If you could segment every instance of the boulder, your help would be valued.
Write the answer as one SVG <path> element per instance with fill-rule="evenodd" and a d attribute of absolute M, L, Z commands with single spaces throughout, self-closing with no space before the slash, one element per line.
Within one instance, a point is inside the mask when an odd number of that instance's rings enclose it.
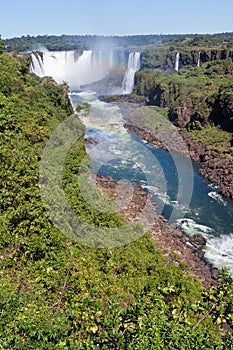
<path fill-rule="evenodd" d="M 196 248 L 201 249 L 202 249 L 203 245 L 204 247 L 207 241 L 201 234 L 196 234 L 190 237 L 190 241 Z"/>

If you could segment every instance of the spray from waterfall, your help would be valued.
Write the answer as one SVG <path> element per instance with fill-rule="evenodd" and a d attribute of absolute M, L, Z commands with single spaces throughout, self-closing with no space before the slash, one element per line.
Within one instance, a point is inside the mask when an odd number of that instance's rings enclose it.
<path fill-rule="evenodd" d="M 54 78 L 56 82 L 60 83 L 67 82 L 71 90 L 78 89 L 83 86 L 97 82 L 103 79 L 116 67 L 125 67 L 125 73 L 121 87 L 121 93 L 126 94 L 132 92 L 134 84 L 134 74 L 140 67 L 140 53 L 138 52 L 128 53 L 124 51 L 102 50 L 96 50 L 92 51 L 56 51 L 34 52 L 31 55 L 30 71 L 41 77 L 50 76 Z"/>
<path fill-rule="evenodd" d="M 36 52 L 32 53 L 31 60 L 30 71 L 41 77 L 46 76 L 51 76 L 59 83 L 67 82 L 71 88 L 78 88 L 83 85 L 89 84 L 104 78 L 108 73 L 113 64 L 113 55 L 111 51 L 107 52 L 98 50 L 94 51 L 63 51 L 59 52 L 57 51 L 44 52 L 40 53 Z"/>
<path fill-rule="evenodd" d="M 177 52 L 176 57 L 175 65 L 175 69 L 178 73 L 179 69 L 179 64 L 180 54 L 181 53 Z"/>

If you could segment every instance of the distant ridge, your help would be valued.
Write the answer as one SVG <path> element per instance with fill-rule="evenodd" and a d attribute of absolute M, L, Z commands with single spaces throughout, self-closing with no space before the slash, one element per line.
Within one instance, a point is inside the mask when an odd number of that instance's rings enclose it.
<path fill-rule="evenodd" d="M 11 38 L 3 40 L 6 51 L 12 51 L 25 52 L 42 49 L 40 47 L 45 47 L 49 50 L 84 50 L 100 48 L 102 49 L 107 48 L 123 48 L 128 49 L 138 47 L 144 47 L 162 45 L 175 45 L 183 43 L 185 44 L 187 41 L 191 42 L 194 46 L 205 43 L 207 45 L 233 45 L 233 32 L 228 33 L 204 34 L 160 34 L 140 35 L 118 36 L 81 35 L 66 35 L 64 34 L 60 36 L 50 35 L 26 36 Z"/>

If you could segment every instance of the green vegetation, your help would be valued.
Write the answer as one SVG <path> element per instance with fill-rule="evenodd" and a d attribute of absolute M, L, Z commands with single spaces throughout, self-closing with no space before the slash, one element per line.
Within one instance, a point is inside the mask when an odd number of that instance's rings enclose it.
<path fill-rule="evenodd" d="M 114 249 L 95 249 L 84 246 L 62 234 L 51 222 L 41 200 L 39 185 L 39 164 L 45 144 L 56 127 L 72 113 L 72 108 L 66 93 L 66 86 L 59 86 L 50 78 L 41 79 L 29 74 L 27 67 L 4 51 L 0 55 L 0 128 L 1 142 L 0 146 L 1 164 L 0 175 L 1 179 L 0 192 L 0 275 L 1 279 L 0 292 L 0 350 L 46 349 L 79 350 L 89 349 L 178 349 L 231 349 L 233 344 L 232 330 L 233 324 L 232 312 L 233 280 L 225 274 L 218 288 L 205 291 L 198 280 L 188 275 L 187 267 L 169 264 L 157 249 L 150 236 L 145 235 L 133 243 Z M 79 169 L 86 155 L 82 136 L 69 151 L 64 167 L 63 184 L 67 199 L 79 216 L 98 227 L 114 227 L 124 225 L 124 220 L 113 213 L 101 213 L 89 206 L 81 194 L 77 180 Z M 83 133 L 83 127 L 79 121 L 80 132 Z"/>
<path fill-rule="evenodd" d="M 189 65 L 180 69 L 178 73 L 173 70 L 169 72 L 163 72 L 159 69 L 151 68 L 145 68 L 136 73 L 136 81 L 134 91 L 138 95 L 148 97 L 148 104 L 157 106 L 163 108 L 167 111 L 169 118 L 174 124 L 180 127 L 185 128 L 191 133 L 195 140 L 206 144 L 210 150 L 222 157 L 231 160 L 232 158 L 232 139 L 233 125 L 232 121 L 233 105 L 233 87 L 232 83 L 233 67 L 233 60 L 229 57 L 225 59 L 218 59 L 201 64 L 201 67 Z M 151 61 L 154 56 L 150 54 L 144 58 L 147 66 L 150 59 Z"/>
<path fill-rule="evenodd" d="M 29 36 L 29 35 L 18 38 L 9 38 L 4 40 L 5 49 L 10 52 L 15 50 L 19 52 L 24 52 L 34 50 L 39 50 L 44 46 L 51 50 L 83 50 L 92 49 L 100 47 L 119 48 L 139 48 L 143 49 L 149 46 L 151 47 L 170 46 L 174 49 L 182 47 L 186 45 L 196 49 L 202 47 L 220 47 L 233 48 L 233 33 L 219 33 L 221 34 L 207 35 L 190 34 L 186 35 L 173 35 L 169 34 L 165 35 L 162 34 L 121 36 L 108 36 L 86 35 L 65 35 L 57 36 L 49 35 Z"/>
<path fill-rule="evenodd" d="M 232 134 L 228 132 L 221 130 L 219 127 L 215 126 L 207 126 L 205 127 L 204 127 L 199 130 L 191 130 L 190 133 L 195 141 L 202 143 L 204 143 L 210 151 L 215 152 L 216 152 L 217 155 L 222 157 L 226 162 L 229 161 L 233 160 L 233 147 L 231 146 Z"/>
<path fill-rule="evenodd" d="M 90 105 L 87 103 L 85 102 L 81 105 L 77 105 L 76 110 L 78 112 L 83 111 L 81 112 L 85 115 L 89 113 L 90 109 Z"/>
<path fill-rule="evenodd" d="M 154 45 L 163 40 L 167 40 L 172 37 L 169 35 L 165 36 L 161 35 L 144 35 L 122 36 L 113 36 L 105 37 L 107 36 L 87 35 L 72 35 L 50 36 L 45 35 L 41 36 L 34 37 L 29 35 L 27 36 L 23 36 L 20 38 L 12 38 L 4 40 L 5 48 L 8 51 L 13 51 L 24 52 L 30 50 L 40 50 L 41 47 L 46 46 L 50 50 L 83 50 L 92 49 L 100 47 L 119 48 L 125 48 L 139 46 L 150 45 Z"/>
<path fill-rule="evenodd" d="M 171 122 L 169 121 L 168 114 L 166 109 L 153 106 L 144 106 L 137 108 L 132 111 L 127 113 L 127 120 L 130 124 L 134 125 L 143 130 L 148 130 L 151 134 L 159 139 L 166 135 L 169 139 L 169 134 L 174 131 Z"/>

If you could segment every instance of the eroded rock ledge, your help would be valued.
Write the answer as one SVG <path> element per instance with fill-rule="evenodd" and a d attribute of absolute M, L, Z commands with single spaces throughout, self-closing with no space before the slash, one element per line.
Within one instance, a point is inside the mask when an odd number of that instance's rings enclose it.
<path fill-rule="evenodd" d="M 199 173 L 205 178 L 217 184 L 222 194 L 227 197 L 233 198 L 233 161 L 227 161 L 223 159 L 209 150 L 206 145 L 199 143 L 195 142 L 189 134 L 184 130 L 179 130 L 182 137 L 186 143 L 189 150 L 189 154 L 191 158 L 200 163 Z"/>
<path fill-rule="evenodd" d="M 199 278 L 205 288 L 211 285 L 217 285 L 218 269 L 208 262 L 205 258 L 205 254 L 203 247 L 207 241 L 200 235 L 188 237 L 184 234 L 174 225 L 169 224 L 165 218 L 157 213 L 155 205 L 152 201 L 150 192 L 145 192 L 140 185 L 132 184 L 130 186 L 133 186 L 133 194 L 129 203 L 126 204 L 126 197 L 125 193 L 119 190 L 119 186 L 121 187 L 129 188 L 129 183 L 122 181 L 116 181 L 109 177 L 102 177 L 98 175 L 93 175 L 97 187 L 102 191 L 104 190 L 108 197 L 112 198 L 117 204 L 117 211 L 131 222 L 140 221 L 146 231 L 150 231 L 152 238 L 156 243 L 157 246 L 163 253 L 167 257 L 169 262 L 188 270 L 192 274 Z M 151 221 L 153 217 L 153 222 Z"/>

